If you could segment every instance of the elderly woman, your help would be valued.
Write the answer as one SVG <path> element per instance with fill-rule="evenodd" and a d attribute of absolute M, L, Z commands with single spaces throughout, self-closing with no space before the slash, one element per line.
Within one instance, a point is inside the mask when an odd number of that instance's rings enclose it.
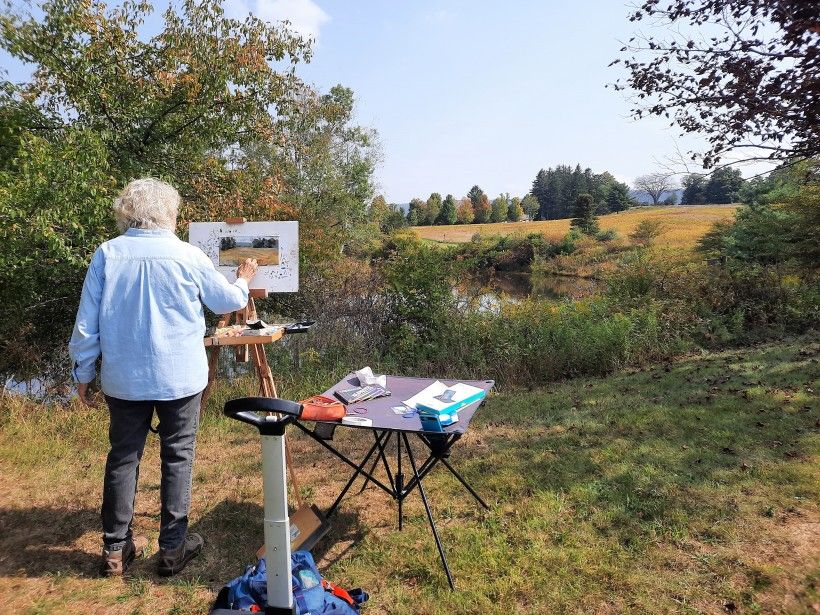
<path fill-rule="evenodd" d="M 201 250 L 177 238 L 174 233 L 180 197 L 174 187 L 150 177 L 130 182 L 114 202 L 113 210 L 122 235 L 102 244 L 93 255 L 84 283 L 78 314 L 69 347 L 80 400 L 89 405 L 89 384 L 96 378 L 95 361 L 101 355 L 101 383 L 110 414 L 109 436 L 110 447 L 105 470 L 102 507 L 103 549 L 102 574 L 122 575 L 147 542 L 131 535 L 140 460 L 154 411 L 158 414 L 161 449 L 161 508 L 158 573 L 167 576 L 178 572 L 203 549 L 203 537 L 187 531 L 192 481 L 192 470 L 201 394 L 207 383 L 208 369 L 203 340 L 205 329 L 203 304 L 219 315 L 243 308 L 248 301 L 248 284 L 257 270 L 256 260 L 246 260 L 238 269 L 236 283 L 230 284 Z"/>

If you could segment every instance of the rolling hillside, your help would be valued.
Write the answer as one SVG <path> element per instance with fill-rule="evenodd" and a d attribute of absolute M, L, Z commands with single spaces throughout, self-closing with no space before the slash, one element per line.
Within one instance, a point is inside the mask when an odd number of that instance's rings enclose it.
<path fill-rule="evenodd" d="M 716 222 L 731 218 L 738 205 L 705 205 L 701 206 L 639 207 L 623 212 L 599 217 L 600 226 L 603 230 L 614 229 L 622 238 L 632 232 L 641 220 L 648 219 L 660 220 L 664 225 L 665 230 L 658 242 L 673 247 L 691 247 Z M 440 242 L 461 243 L 469 241 L 475 233 L 487 236 L 540 233 L 557 240 L 567 233 L 570 227 L 570 219 L 548 221 L 437 226 L 412 227 L 412 231 L 423 239 Z"/>

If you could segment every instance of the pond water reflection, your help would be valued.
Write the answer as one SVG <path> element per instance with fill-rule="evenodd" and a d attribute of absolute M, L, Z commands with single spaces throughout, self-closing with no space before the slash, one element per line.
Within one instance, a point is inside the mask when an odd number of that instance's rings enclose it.
<path fill-rule="evenodd" d="M 600 281 L 592 279 L 548 274 L 533 275 L 525 272 L 496 272 L 490 275 L 473 277 L 465 280 L 454 288 L 454 292 L 462 309 L 497 312 L 504 303 L 513 303 L 528 298 L 535 298 L 557 300 L 576 300 L 591 296 L 599 292 L 601 285 Z"/>

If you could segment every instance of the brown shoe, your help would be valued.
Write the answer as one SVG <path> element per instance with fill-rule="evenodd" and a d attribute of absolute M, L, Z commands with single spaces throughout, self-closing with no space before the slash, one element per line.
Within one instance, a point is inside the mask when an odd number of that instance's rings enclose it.
<path fill-rule="evenodd" d="M 188 533 L 181 545 L 175 549 L 169 550 L 160 549 L 159 553 L 158 572 L 159 576 L 171 576 L 181 572 L 189 562 L 200 553 L 204 545 L 204 540 L 198 533 Z"/>
<path fill-rule="evenodd" d="M 103 549 L 103 561 L 99 572 L 104 576 L 120 576 L 125 573 L 136 558 L 143 556 L 147 541 L 145 537 L 138 536 L 128 540 L 122 549 L 114 551 Z"/>

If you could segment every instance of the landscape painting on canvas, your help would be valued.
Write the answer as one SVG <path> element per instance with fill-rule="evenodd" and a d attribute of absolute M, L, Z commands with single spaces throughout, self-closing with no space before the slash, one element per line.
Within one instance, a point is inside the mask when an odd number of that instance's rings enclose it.
<path fill-rule="evenodd" d="M 259 266 L 271 266 L 279 264 L 279 238 L 267 236 L 225 236 L 220 239 L 219 260 L 219 266 L 238 266 L 246 259 L 251 258 L 257 260 Z"/>
<path fill-rule="evenodd" d="M 299 287 L 298 221 L 255 221 L 238 223 L 216 222 L 196 222 L 189 224 L 189 242 L 200 248 L 211 260 L 219 272 L 232 282 L 236 279 L 236 268 L 248 258 L 256 259 L 259 267 L 255 276 L 248 286 L 252 289 L 262 289 L 268 292 L 297 292 Z"/>

